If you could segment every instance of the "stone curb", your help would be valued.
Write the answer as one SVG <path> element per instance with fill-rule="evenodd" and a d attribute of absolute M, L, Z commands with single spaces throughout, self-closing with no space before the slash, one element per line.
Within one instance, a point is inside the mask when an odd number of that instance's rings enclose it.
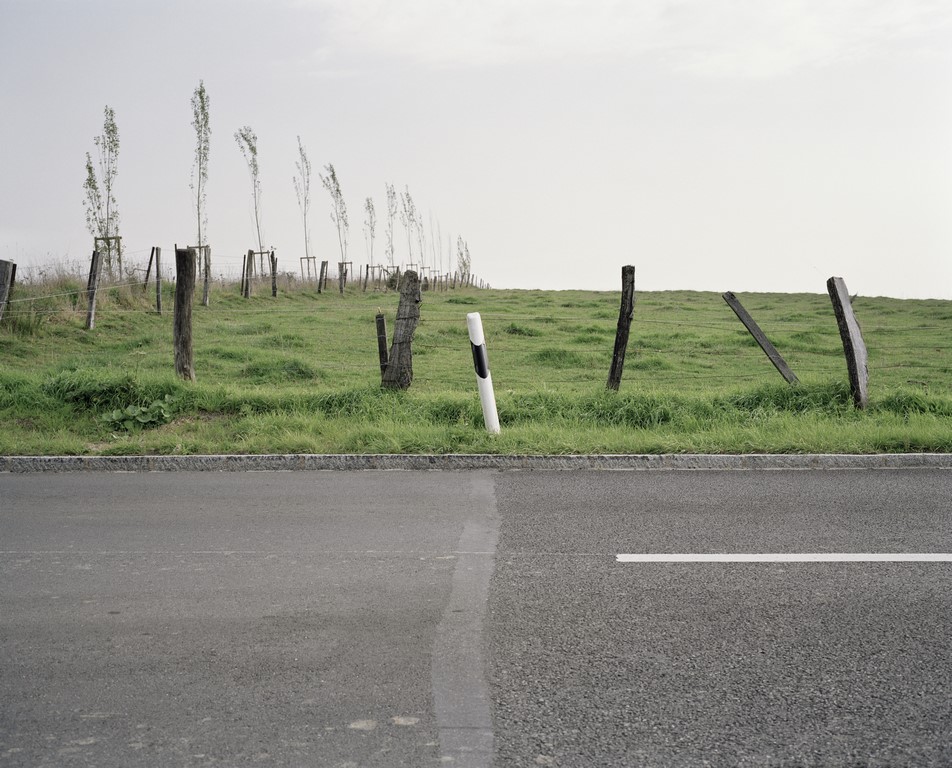
<path fill-rule="evenodd" d="M 126 456 L 0 456 L 0 473 L 77 472 L 142 472 L 203 471 L 208 472 L 253 471 L 274 472 L 281 471 L 436 470 L 444 471 L 485 469 L 498 470 L 769 470 L 842 469 L 916 469 L 931 468 L 952 469 L 952 454 L 918 454 L 845 454 L 757 454 L 727 455 L 677 454 L 655 455 L 581 455 L 559 456 L 531 455 L 361 455 L 357 454 L 335 455 L 292 454 L 284 455 Z"/>

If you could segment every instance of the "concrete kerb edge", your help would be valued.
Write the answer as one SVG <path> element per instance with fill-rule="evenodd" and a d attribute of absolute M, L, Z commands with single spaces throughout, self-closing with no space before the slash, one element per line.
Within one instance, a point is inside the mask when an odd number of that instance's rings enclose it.
<path fill-rule="evenodd" d="M 435 470 L 440 471 L 485 469 L 498 470 L 715 470 L 898 469 L 952 468 L 952 454 L 753 454 L 731 455 L 683 454 L 642 455 L 581 455 L 559 456 L 531 455 L 452 455 L 329 454 L 158 456 L 0 456 L 0 473 L 81 472 L 148 472 L 201 471 L 214 472 L 247 471 L 275 472 L 286 471 Z"/>

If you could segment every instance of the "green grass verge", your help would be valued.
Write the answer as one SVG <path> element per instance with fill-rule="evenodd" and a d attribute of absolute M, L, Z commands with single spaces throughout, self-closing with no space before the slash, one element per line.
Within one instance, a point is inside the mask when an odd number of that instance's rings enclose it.
<path fill-rule="evenodd" d="M 638 295 L 621 392 L 605 391 L 618 313 L 618 293 L 473 290 L 425 294 L 414 344 L 414 383 L 407 393 L 380 390 L 374 315 L 383 310 L 392 328 L 398 297 L 392 293 L 284 291 L 243 300 L 232 286 L 216 286 L 210 307 L 194 307 L 196 384 L 178 380 L 172 370 L 170 291 L 161 317 L 149 308 L 149 296 L 130 286 L 105 290 L 97 309 L 97 328 L 84 331 L 85 305 L 79 278 L 17 286 L 0 326 L 0 455 L 274 453 L 521 453 L 952 452 L 952 345 L 952 302 L 858 298 L 854 303 L 870 353 L 870 405 L 862 412 L 852 406 L 836 324 L 826 295 L 742 294 L 742 301 L 803 381 L 796 387 L 786 385 L 716 293 L 664 292 Z M 482 313 L 503 433 L 490 437 L 483 428 L 466 328 L 466 312 Z"/>

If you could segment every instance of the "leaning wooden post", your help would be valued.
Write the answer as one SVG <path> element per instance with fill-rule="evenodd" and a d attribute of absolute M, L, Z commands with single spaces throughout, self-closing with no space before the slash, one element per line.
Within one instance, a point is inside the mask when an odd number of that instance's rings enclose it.
<path fill-rule="evenodd" d="M 392 345 L 389 354 L 389 362 L 382 376 L 382 387 L 388 389 L 408 389 L 413 379 L 411 345 L 414 332 L 420 316 L 419 306 L 421 302 L 420 281 L 417 273 L 411 270 L 404 273 L 400 289 L 400 295 Z"/>
<path fill-rule="evenodd" d="M 377 313 L 375 318 L 376 324 L 378 351 L 381 373 L 382 378 L 387 368 L 389 360 L 388 353 L 386 319 L 383 313 Z"/>
<path fill-rule="evenodd" d="M 193 361 L 192 336 L 192 306 L 196 275 L 196 252 L 194 248 L 176 249 L 176 279 L 173 329 L 174 361 L 176 374 L 187 381 L 196 381 Z"/>
<path fill-rule="evenodd" d="M 721 296 L 731 308 L 750 333 L 778 371 L 790 385 L 799 383 L 798 377 L 791 370 L 783 358 L 732 292 L 726 292 Z"/>
<path fill-rule="evenodd" d="M 318 282 L 318 294 L 322 293 L 326 289 L 327 283 L 328 261 L 322 261 L 321 264 Z"/>
<path fill-rule="evenodd" d="M 96 303 L 102 258 L 102 254 L 98 251 L 93 251 L 87 287 L 88 308 L 86 326 L 86 330 L 92 330 L 95 325 L 95 315 Z"/>
<path fill-rule="evenodd" d="M 622 267 L 622 289 L 620 309 L 612 361 L 606 387 L 617 392 L 621 382 L 635 302 L 635 267 L 631 265 Z"/>
<path fill-rule="evenodd" d="M 249 250 L 247 254 L 245 265 L 245 273 L 243 283 L 243 298 L 250 298 L 250 286 L 252 275 L 254 271 L 254 254 L 253 250 Z"/>
<path fill-rule="evenodd" d="M 161 247 L 154 247 L 155 257 L 155 274 L 156 296 L 156 304 L 157 314 L 162 315 L 162 293 L 161 270 L 161 263 L 160 259 L 161 255 Z"/>
<path fill-rule="evenodd" d="M 845 353 L 852 395 L 856 408 L 864 409 L 868 403 L 868 355 L 859 325 L 852 307 L 845 281 L 840 277 L 830 277 L 827 282 L 827 289 L 832 302 Z"/>
<path fill-rule="evenodd" d="M 155 254 L 155 247 L 152 247 L 148 264 L 147 268 L 147 272 L 144 280 L 143 287 L 144 294 L 148 289 L 149 284 L 150 280 L 151 272 L 153 266 Z"/>
<path fill-rule="evenodd" d="M 273 250 L 269 253 L 269 258 L 271 273 L 272 293 L 272 297 L 277 297 L 277 260 Z"/>
<path fill-rule="evenodd" d="M 14 284 L 16 268 L 16 264 L 10 261 L 0 260 L 0 319 L 2 319 L 3 314 Z"/>

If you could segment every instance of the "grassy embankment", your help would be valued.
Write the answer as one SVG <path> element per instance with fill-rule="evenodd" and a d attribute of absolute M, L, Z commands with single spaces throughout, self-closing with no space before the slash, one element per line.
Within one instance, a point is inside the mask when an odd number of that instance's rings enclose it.
<path fill-rule="evenodd" d="M 178 381 L 172 372 L 172 291 L 165 294 L 165 313 L 159 317 L 139 288 L 115 287 L 101 291 L 95 330 L 86 332 L 82 279 L 64 278 L 17 287 L 0 327 L 0 454 L 397 453 L 454 453 L 867 452 L 952 451 L 952 302 L 858 298 L 854 303 L 870 353 L 870 408 L 860 412 L 851 405 L 841 344 L 827 295 L 746 294 L 739 297 L 802 380 L 800 386 L 788 387 L 717 294 L 684 292 L 639 293 L 621 392 L 605 391 L 618 313 L 618 292 L 472 290 L 425 294 L 414 346 L 414 384 L 407 393 L 380 390 L 373 314 L 382 309 L 392 330 L 397 294 L 283 290 L 275 300 L 264 287 L 251 300 L 242 300 L 232 286 L 215 288 L 211 308 L 194 307 L 196 384 Z M 496 438 L 484 432 L 466 328 L 467 311 L 482 313 L 503 430 Z M 141 425 L 129 430 L 115 410 L 138 406 Z"/>

